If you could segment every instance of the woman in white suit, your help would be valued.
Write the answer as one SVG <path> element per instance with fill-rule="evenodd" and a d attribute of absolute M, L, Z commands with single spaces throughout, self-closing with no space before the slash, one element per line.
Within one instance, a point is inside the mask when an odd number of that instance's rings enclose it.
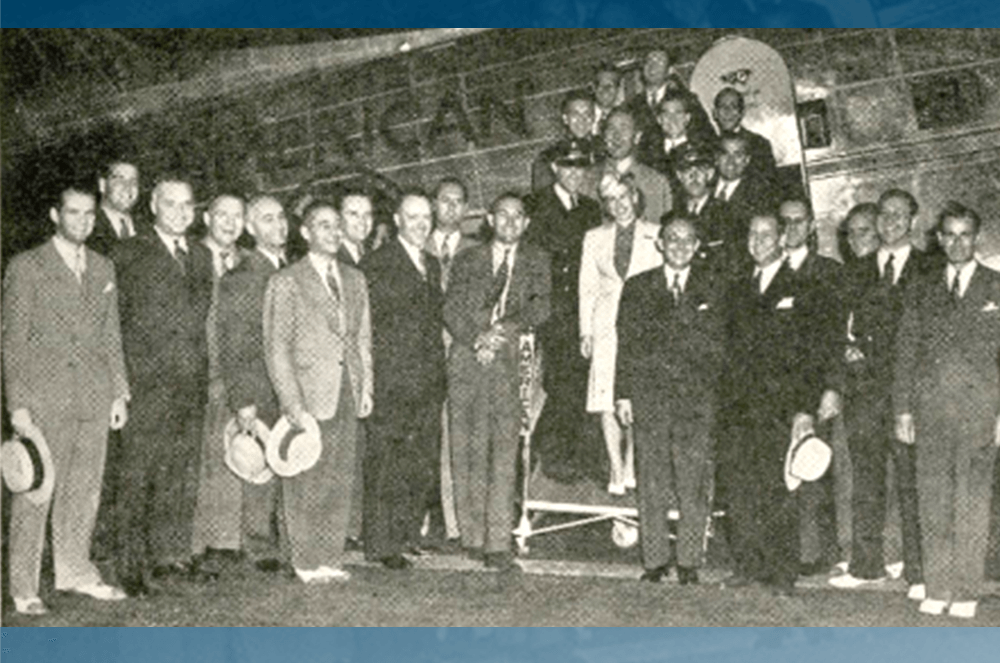
<path fill-rule="evenodd" d="M 635 488 L 634 449 L 631 434 L 627 435 L 625 454 L 622 453 L 622 431 L 614 415 L 614 381 L 617 344 L 616 321 L 620 297 L 625 280 L 634 275 L 663 265 L 663 255 L 655 248 L 659 226 L 641 218 L 643 210 L 642 194 L 629 174 L 621 176 L 609 172 L 600 181 L 599 192 L 606 213 L 613 222 L 588 231 L 584 239 L 579 284 L 581 351 L 584 357 L 591 361 L 586 411 L 600 414 L 611 469 L 608 493 L 621 496 L 627 488 Z"/>

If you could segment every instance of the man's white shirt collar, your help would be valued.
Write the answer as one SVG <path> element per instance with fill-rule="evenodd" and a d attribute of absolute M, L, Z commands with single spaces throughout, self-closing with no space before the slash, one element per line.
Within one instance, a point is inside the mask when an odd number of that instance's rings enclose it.
<path fill-rule="evenodd" d="M 701 197 L 702 198 L 689 200 L 689 213 L 700 215 L 708 201 L 711 197 L 709 193 L 707 193 Z M 693 209 L 690 207 L 693 202 Z"/>
<path fill-rule="evenodd" d="M 724 192 L 724 198 L 727 202 L 731 197 L 733 193 L 740 183 L 742 178 L 730 181 L 720 178 L 716 190 L 716 197 L 720 197 L 720 193 Z"/>
<path fill-rule="evenodd" d="M 336 259 L 322 256 L 310 251 L 307 255 L 310 262 L 318 274 L 324 286 L 331 295 L 333 294 L 327 280 L 328 275 L 332 275 L 338 286 L 342 292 L 342 281 Z"/>
<path fill-rule="evenodd" d="M 132 219 L 129 214 L 121 212 L 102 206 L 101 208 L 111 223 L 115 232 L 119 238 L 123 238 L 134 235 L 134 227 Z M 128 235 L 124 234 L 128 229 Z"/>
<path fill-rule="evenodd" d="M 949 291 L 952 291 L 954 280 L 957 272 L 959 282 L 958 297 L 964 297 L 977 266 L 977 262 L 974 259 L 964 265 L 958 270 L 954 264 L 949 263 L 947 267 L 947 283 Z"/>
<path fill-rule="evenodd" d="M 217 275 L 221 275 L 235 266 L 236 250 L 235 246 L 228 249 L 221 248 L 214 242 L 207 238 L 203 243 L 211 251 L 213 260 L 213 267 Z M 230 264 L 224 264 L 223 253 L 228 257 Z"/>
<path fill-rule="evenodd" d="M 798 271 L 809 255 L 809 247 L 805 244 L 786 253 L 789 265 L 793 271 Z"/>
<path fill-rule="evenodd" d="M 615 170 L 619 175 L 624 174 L 630 171 L 634 163 L 634 155 L 630 155 L 615 164 Z"/>
<path fill-rule="evenodd" d="M 668 153 L 674 149 L 688 142 L 687 136 L 684 135 L 677 138 L 673 138 L 667 137 L 664 138 L 664 149 L 665 153 Z"/>
<path fill-rule="evenodd" d="M 884 276 L 886 264 L 890 254 L 893 256 L 893 285 L 899 282 L 898 281 L 912 250 L 912 246 L 908 243 L 899 248 L 892 250 L 882 247 L 878 248 L 877 259 L 880 276 Z"/>
<path fill-rule="evenodd" d="M 355 263 L 359 263 L 361 259 L 361 254 L 358 246 L 354 243 L 349 240 L 342 240 L 342 244 L 351 256 Z"/>
<path fill-rule="evenodd" d="M 665 95 L 667 86 L 665 82 L 654 91 L 652 93 L 647 89 L 645 93 L 647 103 L 653 102 L 650 104 L 655 108 L 661 102 Z"/>
<path fill-rule="evenodd" d="M 77 274 L 77 268 L 81 273 L 86 270 L 86 252 L 84 246 L 75 244 L 67 240 L 59 234 L 55 234 L 52 239 L 55 249 L 72 273 Z"/>
<path fill-rule="evenodd" d="M 505 254 L 509 251 L 508 258 L 508 274 L 510 274 L 516 256 L 517 244 L 511 245 L 503 244 L 500 242 L 493 242 L 492 257 L 493 273 L 495 274 L 499 268 Z"/>
<path fill-rule="evenodd" d="M 674 269 L 667 264 L 664 264 L 664 273 L 666 277 L 668 289 L 673 286 L 675 274 L 679 275 L 679 280 L 678 284 L 681 292 L 685 291 L 691 267 L 689 265 L 679 271 Z"/>
<path fill-rule="evenodd" d="M 179 245 L 183 251 L 188 252 L 188 246 L 186 237 L 182 235 L 180 236 L 171 236 L 164 232 L 158 227 L 154 225 L 154 230 L 173 257 L 178 258 L 176 254 L 176 247 Z"/>
<path fill-rule="evenodd" d="M 562 203 L 564 208 L 568 211 L 572 209 L 573 205 L 573 196 L 560 184 L 556 182 L 554 189 L 557 196 Z"/>
<path fill-rule="evenodd" d="M 257 247 L 257 251 L 270 261 L 276 269 L 280 269 L 283 256 L 278 255 L 274 254 L 267 250 L 262 247 Z"/>
<path fill-rule="evenodd" d="M 755 278 L 758 273 L 762 274 L 760 281 L 760 288 L 759 293 L 764 295 L 784 262 L 785 258 L 783 257 L 776 260 L 764 268 L 756 267 L 754 271 Z"/>
<path fill-rule="evenodd" d="M 433 241 L 439 256 L 443 256 L 446 254 L 454 258 L 457 251 L 457 247 L 461 237 L 461 231 L 457 229 L 447 233 L 440 229 L 433 230 Z"/>

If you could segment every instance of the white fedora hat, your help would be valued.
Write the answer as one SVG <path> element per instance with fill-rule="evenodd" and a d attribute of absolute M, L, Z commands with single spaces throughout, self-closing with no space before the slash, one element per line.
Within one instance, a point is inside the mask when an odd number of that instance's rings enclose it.
<path fill-rule="evenodd" d="M 23 437 L 18 435 L 0 445 L 0 465 L 3 481 L 11 492 L 21 494 L 35 504 L 45 504 L 53 495 L 55 469 L 50 450 L 40 429 L 32 423 Z"/>
<path fill-rule="evenodd" d="M 239 478 L 249 483 L 256 484 L 265 484 L 273 478 L 274 474 L 267 464 L 265 449 L 265 442 L 270 435 L 270 430 L 260 419 L 256 419 L 253 424 L 253 434 L 241 431 L 237 420 L 234 416 L 226 425 L 223 436 L 225 448 L 224 460 L 228 468 Z"/>
<path fill-rule="evenodd" d="M 832 450 L 830 446 L 816 435 L 812 429 L 808 429 L 792 441 L 787 451 L 784 466 L 784 480 L 789 491 L 794 491 L 804 482 L 813 482 L 821 478 L 828 470 L 832 461 Z"/>
<path fill-rule="evenodd" d="M 275 474 L 284 477 L 295 476 L 313 467 L 320 457 L 322 446 L 318 424 L 312 416 L 304 412 L 301 418 L 302 429 L 294 429 L 286 416 L 281 417 L 271 431 L 266 442 L 266 461 Z"/>

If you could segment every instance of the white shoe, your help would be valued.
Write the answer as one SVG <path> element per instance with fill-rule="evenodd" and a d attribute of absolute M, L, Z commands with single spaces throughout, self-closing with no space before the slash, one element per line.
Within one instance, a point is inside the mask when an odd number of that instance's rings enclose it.
<path fill-rule="evenodd" d="M 977 601 L 963 601 L 961 602 L 952 602 L 948 609 L 948 614 L 953 617 L 971 619 L 975 617 L 977 606 Z"/>
<path fill-rule="evenodd" d="M 883 577 L 872 579 L 865 579 L 856 577 L 849 573 L 846 573 L 829 578 L 828 583 L 832 586 L 841 589 L 856 589 L 862 587 L 878 584 L 883 582 L 887 579 Z"/>
<path fill-rule="evenodd" d="M 119 601 L 127 598 L 125 592 L 118 588 L 101 582 L 95 582 L 85 585 L 69 588 L 68 591 L 75 593 L 82 594 L 101 601 Z"/>
<path fill-rule="evenodd" d="M 322 573 L 323 577 L 327 578 L 331 581 L 348 581 L 351 577 L 350 573 L 343 569 L 326 566 L 322 566 L 317 570 Z"/>
<path fill-rule="evenodd" d="M 843 575 L 848 573 L 849 566 L 849 562 L 845 561 L 841 561 L 834 565 L 834 566 L 831 570 L 831 574 L 836 575 Z"/>
<path fill-rule="evenodd" d="M 910 586 L 907 595 L 908 599 L 916 601 L 924 601 L 926 598 L 926 584 L 915 584 Z"/>
<path fill-rule="evenodd" d="M 885 566 L 886 571 L 890 578 L 894 580 L 899 579 L 902 575 L 904 568 L 904 562 L 900 561 Z"/>
<path fill-rule="evenodd" d="M 619 496 L 625 495 L 625 485 L 616 483 L 609 483 L 607 488 L 607 492 L 612 495 Z"/>
<path fill-rule="evenodd" d="M 17 613 L 26 615 L 37 616 L 45 615 L 48 611 L 44 604 L 38 596 L 33 596 L 29 597 L 14 597 L 15 607 Z"/>
<path fill-rule="evenodd" d="M 948 603 L 945 601 L 930 599 L 924 599 L 919 606 L 919 612 L 930 615 L 942 615 L 947 607 Z"/>
<path fill-rule="evenodd" d="M 306 584 L 325 584 L 330 582 L 333 579 L 325 573 L 321 567 L 314 570 L 310 570 L 295 568 L 296 575 Z"/>

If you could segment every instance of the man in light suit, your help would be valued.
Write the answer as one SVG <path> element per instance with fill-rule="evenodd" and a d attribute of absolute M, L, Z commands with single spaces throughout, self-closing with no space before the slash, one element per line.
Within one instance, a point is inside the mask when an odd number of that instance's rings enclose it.
<path fill-rule="evenodd" d="M 437 184 L 433 201 L 436 225 L 425 246 L 425 250 L 439 261 L 441 268 L 441 291 L 447 293 L 451 270 L 455 257 L 464 250 L 480 244 L 477 240 L 462 233 L 461 225 L 468 208 L 468 192 L 464 183 L 458 178 L 444 178 Z M 442 413 L 441 469 L 440 475 L 441 491 L 441 514 L 448 546 L 462 545 L 456 511 L 448 412 L 450 402 L 446 399 Z M 446 328 L 443 333 L 446 357 L 450 351 L 452 340 Z"/>
<path fill-rule="evenodd" d="M 722 584 L 727 587 L 741 587 L 759 581 L 778 595 L 792 595 L 799 570 L 799 548 L 797 495 L 788 490 L 783 479 L 784 458 L 791 439 L 814 425 L 825 387 L 826 355 L 815 351 L 827 331 L 821 327 L 818 307 L 823 304 L 792 272 L 783 253 L 785 229 L 782 220 L 773 215 L 759 215 L 751 219 L 748 245 L 755 267 L 731 285 L 728 306 L 728 368 L 725 378 L 725 436 L 720 442 L 731 529 L 730 546 L 735 562 L 735 573 Z"/>
<path fill-rule="evenodd" d="M 241 429 L 250 431 L 256 418 L 271 429 L 279 417 L 278 402 L 267 373 L 263 336 L 263 314 L 264 294 L 270 277 L 286 265 L 284 253 L 288 235 L 288 222 L 281 204 L 271 196 L 258 196 L 247 204 L 247 230 L 254 240 L 255 250 L 244 252 L 238 265 L 222 277 L 219 284 L 217 322 L 219 369 L 230 411 L 235 413 Z M 279 548 L 278 528 L 281 484 L 277 478 L 262 485 L 241 482 L 235 522 L 240 549 L 257 570 L 272 574 L 282 568 L 285 556 Z"/>
<path fill-rule="evenodd" d="M 107 164 L 98 175 L 98 186 L 101 196 L 100 205 L 97 210 L 94 229 L 87 241 L 88 248 L 104 256 L 109 256 L 114 246 L 120 242 L 136 235 L 136 227 L 131 211 L 138 198 L 139 184 L 139 173 L 137 167 L 125 161 L 114 161 Z"/>
<path fill-rule="evenodd" d="M 373 333 L 372 350 L 375 379 L 375 406 L 369 424 L 364 470 L 371 492 L 365 495 L 365 557 L 397 571 L 412 565 L 402 554 L 409 546 L 418 546 L 423 519 L 431 502 L 439 499 L 440 437 L 441 412 L 446 392 L 440 267 L 437 260 L 423 251 L 433 224 L 430 199 L 419 190 L 403 193 L 394 216 L 399 234 L 366 258 L 362 266 L 369 285 Z"/>
<path fill-rule="evenodd" d="M 219 286 L 223 277 L 238 265 L 241 256 L 235 244 L 244 229 L 244 200 L 235 196 L 222 194 L 212 201 L 203 217 L 208 233 L 201 243 L 210 253 L 213 277 L 213 294 L 206 324 L 206 335 L 209 364 L 209 387 L 199 468 L 198 499 L 194 520 L 192 540 L 192 554 L 197 558 L 203 556 L 198 571 L 217 576 L 226 561 L 234 562 L 240 547 L 239 517 L 241 501 L 241 481 L 225 466 L 223 434 L 232 414 L 227 402 L 225 385 L 220 368 L 220 348 L 218 334 Z"/>
<path fill-rule="evenodd" d="M 343 232 L 338 212 L 329 204 L 316 202 L 304 211 L 301 232 L 310 249 L 305 257 L 271 277 L 264 298 L 264 349 L 268 372 L 283 413 L 296 428 L 307 411 L 319 424 L 323 450 L 316 466 L 296 476 L 282 479 L 284 513 L 291 550 L 291 561 L 298 577 L 305 583 L 323 583 L 350 578 L 341 566 L 354 478 L 355 436 L 359 418 L 366 418 L 372 411 L 373 382 L 371 344 L 371 322 L 367 288 L 363 273 L 336 260 Z"/>
<path fill-rule="evenodd" d="M 471 248 L 459 255 L 454 266 L 444 307 L 445 322 L 454 340 L 449 358 L 448 375 L 451 385 L 451 419 L 456 499 L 462 542 L 472 557 L 484 555 L 486 565 L 503 570 L 516 570 L 511 549 L 521 410 L 518 367 L 520 335 L 543 324 L 550 313 L 550 277 L 548 256 L 538 248 L 520 241 L 528 221 L 520 197 L 510 193 L 501 195 L 491 206 L 487 219 L 495 234 L 491 244 Z"/>
<path fill-rule="evenodd" d="M 165 177 L 153 189 L 150 205 L 155 218 L 153 231 L 118 244 L 114 253 L 120 291 L 119 300 L 124 350 L 132 388 L 131 424 L 124 432 L 117 534 L 122 551 L 119 561 L 119 577 L 129 595 L 143 595 L 157 589 L 151 581 L 173 577 L 189 577 L 192 525 L 196 502 L 197 472 L 208 378 L 206 323 L 213 287 L 212 265 L 207 248 L 189 244 L 186 233 L 194 219 L 194 200 L 191 185 L 175 177 Z"/>
<path fill-rule="evenodd" d="M 982 223 L 976 211 L 954 202 L 947 202 L 938 219 L 938 240 L 948 260 L 947 267 L 935 269 L 916 284 L 906 303 L 898 337 L 893 403 L 897 439 L 917 448 L 917 483 L 922 531 L 927 598 L 920 604 L 920 612 L 942 614 L 947 606 L 949 615 L 968 619 L 976 615 L 978 599 L 985 594 L 984 579 L 995 457 L 1000 438 L 1000 275 L 975 261 L 975 250 Z"/>
<path fill-rule="evenodd" d="M 670 543 L 668 514 L 673 504 L 680 510 L 677 574 L 681 584 L 696 584 L 702 559 L 706 523 L 709 513 L 708 493 L 713 445 L 711 440 L 718 403 L 716 386 L 724 364 L 724 321 L 722 299 L 709 264 L 693 263 L 699 243 L 693 222 L 680 213 L 662 227 L 658 246 L 665 256 L 665 268 L 646 271 L 625 282 L 617 317 L 618 346 L 615 386 L 616 413 L 624 426 L 635 426 L 641 534 L 644 568 L 643 580 L 657 582 L 667 575 L 674 560 Z"/>
<path fill-rule="evenodd" d="M 125 599 L 123 591 L 103 583 L 97 568 L 89 560 L 90 538 L 93 531 L 100 494 L 108 427 L 120 430 L 127 420 L 126 403 L 130 397 L 122 350 L 114 269 L 110 261 L 83 246 L 94 225 L 94 196 L 76 188 L 66 188 L 48 214 L 57 229 L 52 240 L 13 259 L 4 280 L 2 348 L 5 390 L 13 428 L 25 437 L 34 423 L 44 434 L 52 455 L 55 477 L 54 493 L 46 502 L 37 505 L 22 494 L 13 494 L 10 527 L 10 582 L 17 612 L 37 616 L 47 611 L 38 594 L 45 532 L 50 510 L 52 514 L 53 556 L 56 590 L 85 594 L 104 601 Z"/>
<path fill-rule="evenodd" d="M 667 178 L 652 168 L 639 162 L 636 151 L 642 136 L 631 113 L 623 108 L 616 108 L 609 114 L 605 127 L 604 141 L 608 157 L 591 171 L 582 191 L 586 195 L 595 199 L 599 199 L 599 186 L 605 174 L 632 175 L 645 201 L 645 218 L 654 223 L 658 223 L 663 214 L 673 208 L 673 193 Z"/>

